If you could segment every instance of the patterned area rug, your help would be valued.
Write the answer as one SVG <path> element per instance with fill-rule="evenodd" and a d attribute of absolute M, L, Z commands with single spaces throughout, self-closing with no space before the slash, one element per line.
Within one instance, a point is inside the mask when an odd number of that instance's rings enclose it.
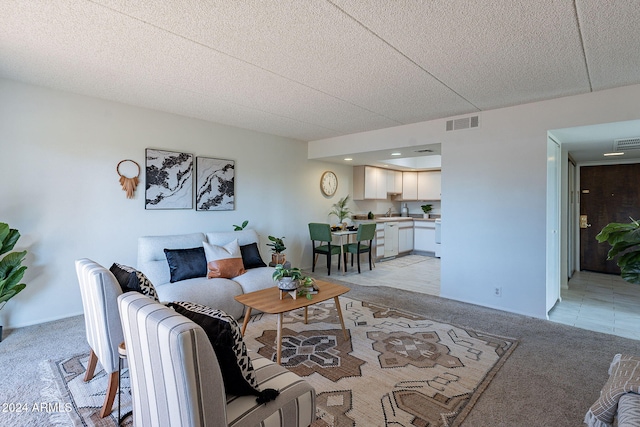
<path fill-rule="evenodd" d="M 315 387 L 317 394 L 318 418 L 313 427 L 336 426 L 398 426 L 414 427 L 459 426 L 517 344 L 515 340 L 478 332 L 468 329 L 438 322 L 425 317 L 382 306 L 340 297 L 346 327 L 350 334 L 350 340 L 344 339 L 333 300 L 309 306 L 309 324 L 303 324 L 304 313 L 302 309 L 284 315 L 282 365 L 305 378 Z M 275 360 L 276 315 L 259 315 L 253 317 L 247 328 L 245 339 L 248 347 L 266 357 Z"/>
<path fill-rule="evenodd" d="M 333 300 L 309 306 L 309 324 L 303 324 L 304 313 L 302 309 L 284 315 L 282 364 L 310 382 L 317 391 L 317 420 L 313 427 L 380 426 L 413 427 L 459 426 L 502 365 L 517 345 L 517 341 L 439 322 L 411 313 L 341 297 L 342 309 L 350 339 L 344 339 Z M 70 426 L 117 426 L 117 397 L 112 415 L 103 419 L 98 416 L 106 389 L 107 377 L 102 370 L 88 383 L 82 382 L 89 355 L 85 354 L 50 363 L 50 371 L 62 394 L 60 401 L 73 407 Z M 248 348 L 275 361 L 276 315 L 258 314 L 252 318 L 247 328 L 245 338 Z M 128 374 L 125 369 L 122 380 L 121 413 L 131 410 Z M 123 425 L 131 425 L 130 417 L 124 420 Z"/>
<path fill-rule="evenodd" d="M 88 353 L 75 356 L 55 362 L 50 362 L 47 367 L 51 374 L 48 382 L 56 391 L 49 391 L 49 395 L 59 394 L 58 398 L 53 400 L 60 402 L 69 418 L 62 420 L 61 414 L 55 414 L 56 418 L 51 420 L 51 425 L 62 426 L 87 426 L 110 427 L 118 425 L 118 395 L 115 400 L 112 413 L 104 418 L 100 418 L 99 414 L 104 401 L 108 381 L 108 377 L 98 364 L 93 379 L 87 382 L 83 381 L 89 357 Z M 124 417 L 132 408 L 132 404 L 129 383 L 128 369 L 123 369 L 121 376 L 120 412 L 123 417 L 122 426 L 132 426 L 132 417 Z"/>

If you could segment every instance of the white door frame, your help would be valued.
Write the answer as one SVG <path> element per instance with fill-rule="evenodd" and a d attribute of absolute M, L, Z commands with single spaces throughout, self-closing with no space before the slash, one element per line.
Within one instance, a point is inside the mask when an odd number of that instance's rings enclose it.
<path fill-rule="evenodd" d="M 549 318 L 549 312 L 561 298 L 560 283 L 560 265 L 561 260 L 560 241 L 560 227 L 561 223 L 560 214 L 561 185 L 560 172 L 561 168 L 560 163 L 560 145 L 548 134 L 547 143 L 547 172 L 546 235 L 546 308 L 547 318 Z"/>

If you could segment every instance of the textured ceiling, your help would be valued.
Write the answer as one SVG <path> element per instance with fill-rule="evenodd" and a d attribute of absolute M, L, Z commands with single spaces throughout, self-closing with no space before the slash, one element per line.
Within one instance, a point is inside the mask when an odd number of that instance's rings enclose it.
<path fill-rule="evenodd" d="M 3 0 L 0 4 L 0 77 L 112 100 L 307 141 L 474 112 L 632 84 L 640 83 L 640 8 L 638 0 L 522 0 L 276 0 L 211 0 L 149 1 L 101 0 Z"/>

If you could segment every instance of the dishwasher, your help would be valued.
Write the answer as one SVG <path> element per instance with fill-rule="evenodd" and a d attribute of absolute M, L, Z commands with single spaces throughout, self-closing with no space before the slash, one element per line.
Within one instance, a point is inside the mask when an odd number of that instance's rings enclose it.
<path fill-rule="evenodd" d="M 399 231 L 398 222 L 385 222 L 384 229 L 384 258 L 397 256 L 399 252 Z"/>

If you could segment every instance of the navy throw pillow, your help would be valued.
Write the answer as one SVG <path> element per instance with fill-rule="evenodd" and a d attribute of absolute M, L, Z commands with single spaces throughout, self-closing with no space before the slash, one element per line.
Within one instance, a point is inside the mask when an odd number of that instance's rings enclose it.
<path fill-rule="evenodd" d="M 248 269 L 261 267 L 265 267 L 267 266 L 262 259 L 256 242 L 250 244 L 246 245 L 241 245 L 240 248 L 242 258 L 245 269 Z"/>
<path fill-rule="evenodd" d="M 143 294 L 156 301 L 159 301 L 155 288 L 146 276 L 141 272 L 131 267 L 115 263 L 110 267 L 110 271 L 114 274 L 124 293 L 131 291 L 135 291 Z"/>
<path fill-rule="evenodd" d="M 170 271 L 170 283 L 188 279 L 207 276 L 207 263 L 203 246 L 186 249 L 164 249 L 165 254 L 167 259 Z"/>

